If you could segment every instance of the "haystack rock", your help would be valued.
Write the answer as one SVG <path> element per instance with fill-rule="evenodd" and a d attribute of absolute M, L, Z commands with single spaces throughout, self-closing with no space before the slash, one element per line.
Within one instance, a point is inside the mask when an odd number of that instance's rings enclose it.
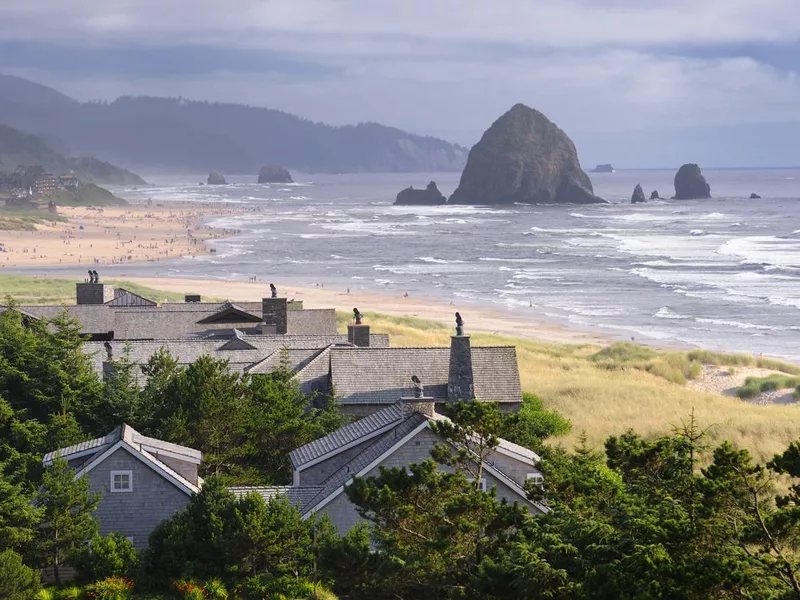
<path fill-rule="evenodd" d="M 446 203 L 446 198 L 438 189 L 435 182 L 431 181 L 425 189 L 414 189 L 412 186 L 403 190 L 397 194 L 395 205 L 442 205 Z"/>
<path fill-rule="evenodd" d="M 761 196 L 755 193 L 751 193 L 750 197 L 748 198 L 753 199 L 761 199 Z"/>
<path fill-rule="evenodd" d="M 654 200 L 661 199 L 657 190 L 653 190 L 651 193 L 649 200 Z"/>
<path fill-rule="evenodd" d="M 637 183 L 635 187 L 632 195 L 631 202 L 633 204 L 646 202 L 645 196 L 641 185 Z"/>
<path fill-rule="evenodd" d="M 565 133 L 540 112 L 518 103 L 492 124 L 479 141 L 471 150 L 458 187 L 449 200 L 450 204 L 488 205 L 574 203 L 578 204 L 605 203 L 603 199 L 594 195 L 590 179 L 580 166 L 574 144 Z"/>
<path fill-rule="evenodd" d="M 292 177 L 289 171 L 283 167 L 278 165 L 265 165 L 260 170 L 258 178 L 258 183 L 293 183 Z"/>
<path fill-rule="evenodd" d="M 711 198 L 710 187 L 697 164 L 683 164 L 674 177 L 675 193 L 674 199 L 700 199 Z"/>
<path fill-rule="evenodd" d="M 219 171 L 213 170 L 209 175 L 207 179 L 207 185 L 226 185 L 227 182 L 224 176 Z"/>

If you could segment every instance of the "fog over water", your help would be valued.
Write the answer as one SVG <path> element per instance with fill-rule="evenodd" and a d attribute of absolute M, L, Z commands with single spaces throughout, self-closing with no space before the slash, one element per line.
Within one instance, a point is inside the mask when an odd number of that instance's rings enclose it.
<path fill-rule="evenodd" d="M 236 236 L 211 242 L 217 254 L 162 263 L 103 267 L 109 277 L 124 274 L 242 279 L 255 275 L 264 281 L 375 291 L 445 300 L 468 310 L 469 305 L 483 305 L 585 329 L 651 342 L 688 344 L 711 348 L 769 354 L 800 361 L 800 170 L 704 170 L 715 198 L 701 201 L 657 201 L 635 206 L 628 203 L 634 185 L 640 181 L 647 196 L 656 188 L 663 197 L 673 195 L 673 171 L 630 171 L 591 175 L 597 193 L 615 203 L 602 206 L 392 207 L 396 192 L 412 183 L 418 188 L 434 178 L 447 196 L 458 183 L 458 174 L 299 176 L 300 184 L 264 186 L 244 182 L 247 178 L 229 177 L 230 185 L 209 187 L 188 184 L 203 177 L 154 177 L 156 188 L 116 190 L 131 200 L 197 200 L 254 204 L 260 211 L 213 221 L 213 226 L 241 230 Z M 763 200 L 748 200 L 751 191 L 760 194 Z"/>

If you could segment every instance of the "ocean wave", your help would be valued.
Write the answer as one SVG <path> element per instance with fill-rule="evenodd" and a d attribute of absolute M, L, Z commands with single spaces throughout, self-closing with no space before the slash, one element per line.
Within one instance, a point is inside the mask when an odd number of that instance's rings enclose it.
<path fill-rule="evenodd" d="M 687 315 L 683 315 L 673 312 L 670 308 L 663 306 L 652 316 L 656 318 L 676 320 L 692 320 L 695 318 Z"/>
<path fill-rule="evenodd" d="M 462 263 L 465 261 L 457 260 L 451 260 L 439 259 L 432 257 L 417 257 L 416 260 L 423 262 L 435 264 L 455 264 Z"/>

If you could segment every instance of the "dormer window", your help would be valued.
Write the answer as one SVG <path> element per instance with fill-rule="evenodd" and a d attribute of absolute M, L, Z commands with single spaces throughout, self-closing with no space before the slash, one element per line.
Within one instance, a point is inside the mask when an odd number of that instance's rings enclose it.
<path fill-rule="evenodd" d="M 543 485 L 544 479 L 541 473 L 526 473 L 526 480 L 532 480 L 534 485 L 541 486 Z"/>
<path fill-rule="evenodd" d="M 133 492 L 132 471 L 111 471 L 111 486 L 110 488 L 111 492 Z"/>

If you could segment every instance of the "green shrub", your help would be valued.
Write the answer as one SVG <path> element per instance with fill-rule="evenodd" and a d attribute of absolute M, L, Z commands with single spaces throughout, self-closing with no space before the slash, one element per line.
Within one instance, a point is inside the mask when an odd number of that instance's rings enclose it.
<path fill-rule="evenodd" d="M 40 578 L 38 572 L 24 564 L 21 555 L 11 550 L 0 551 L 0 598 L 7 600 L 28 600 L 35 597 L 41 590 Z"/>
<path fill-rule="evenodd" d="M 215 578 L 208 581 L 203 586 L 206 592 L 208 598 L 215 600 L 227 600 L 230 596 L 221 580 Z"/>
<path fill-rule="evenodd" d="M 596 362 L 612 361 L 617 362 L 627 362 L 646 361 L 651 359 L 658 355 L 656 351 L 641 345 L 625 341 L 623 342 L 616 342 L 602 349 L 589 358 Z"/>
<path fill-rule="evenodd" d="M 57 597 L 55 588 L 45 588 L 39 590 L 33 597 L 34 600 L 57 600 Z M 23 596 L 19 596 L 19 598 L 23 598 Z M 25 598 L 27 599 L 27 595 Z"/>
<path fill-rule="evenodd" d="M 736 393 L 739 398 L 746 399 L 752 398 L 764 392 L 800 387 L 800 378 L 781 374 L 773 374 L 766 377 L 748 377 L 743 386 L 737 389 Z M 794 395 L 798 395 L 797 388 Z"/>
<path fill-rule="evenodd" d="M 138 562 L 138 558 L 135 548 L 132 543 L 119 533 L 112 533 L 106 536 L 94 535 L 90 544 L 71 557 L 71 563 L 74 567 L 80 580 L 85 581 L 95 581 L 116 576 L 121 577 L 132 577 Z"/>
<path fill-rule="evenodd" d="M 85 596 L 84 592 L 80 587 L 76 586 L 69 586 L 59 591 L 58 596 L 58 600 L 82 600 Z"/>
<path fill-rule="evenodd" d="M 132 597 L 132 592 L 134 585 L 133 581 L 124 577 L 113 576 L 104 579 L 86 587 L 88 597 L 93 600 L 127 600 Z"/>
<path fill-rule="evenodd" d="M 260 600 L 264 598 L 271 600 L 337 600 L 337 596 L 325 585 L 291 577 L 272 578 L 265 575 L 250 577 L 246 580 L 242 589 L 243 597 L 249 600 Z"/>

